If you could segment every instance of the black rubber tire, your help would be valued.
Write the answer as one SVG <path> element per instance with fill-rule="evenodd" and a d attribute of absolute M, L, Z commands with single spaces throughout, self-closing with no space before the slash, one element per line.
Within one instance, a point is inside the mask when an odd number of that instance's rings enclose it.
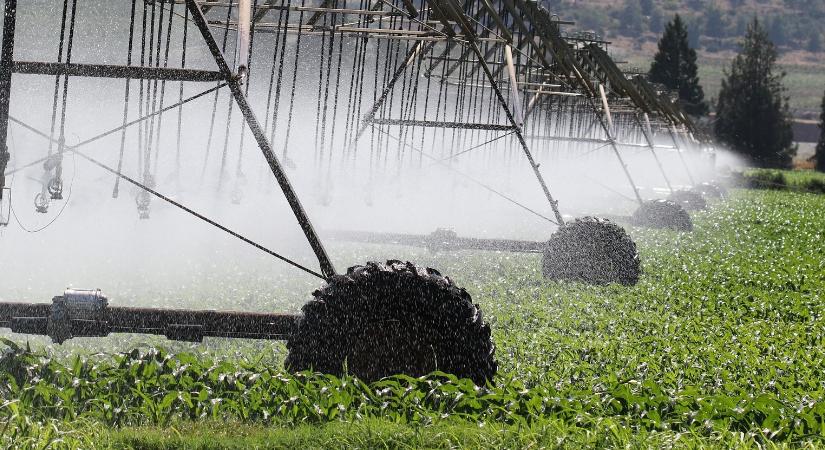
<path fill-rule="evenodd" d="M 478 305 L 473 304 L 470 295 L 436 270 L 392 260 L 384 264 L 375 262 L 349 268 L 346 274 L 332 277 L 324 287 L 313 293 L 314 299 L 304 305 L 302 318 L 296 331 L 287 342 L 288 355 L 284 364 L 289 371 L 311 370 L 341 376 L 345 371 L 368 383 L 392 375 L 403 374 L 416 377 L 425 375 L 436 370 L 473 380 L 478 386 L 492 380 L 497 370 L 490 328 L 484 321 Z"/>
<path fill-rule="evenodd" d="M 723 199 L 727 198 L 728 193 L 726 188 L 720 184 L 709 182 L 704 182 L 692 188 L 693 191 L 699 193 L 707 198 L 716 199 Z"/>
<path fill-rule="evenodd" d="M 693 231 L 693 223 L 687 211 L 680 205 L 668 200 L 660 199 L 646 202 L 636 210 L 632 217 L 632 221 L 634 225 L 646 227 L 669 229 L 680 231 Z"/>
<path fill-rule="evenodd" d="M 567 223 L 558 229 L 551 237 L 543 255 L 542 266 L 543 275 L 546 279 L 578 281 L 598 285 L 617 283 L 625 285 L 633 285 L 638 282 L 641 271 L 640 259 L 634 242 L 623 228 L 606 219 L 591 217 L 583 217 Z"/>
<path fill-rule="evenodd" d="M 667 199 L 682 206 L 687 211 L 692 211 L 703 210 L 707 208 L 707 204 L 701 193 L 690 190 L 679 190 L 673 192 Z"/>

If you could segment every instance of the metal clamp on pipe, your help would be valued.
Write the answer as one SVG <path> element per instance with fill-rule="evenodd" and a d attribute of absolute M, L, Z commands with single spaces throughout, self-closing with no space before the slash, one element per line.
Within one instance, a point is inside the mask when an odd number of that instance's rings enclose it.
<path fill-rule="evenodd" d="M 59 344 L 74 337 L 88 337 L 105 336 L 109 334 L 109 326 L 106 320 L 105 313 L 108 306 L 108 300 L 100 290 L 87 290 L 67 289 L 62 296 L 54 297 L 50 314 L 47 320 L 46 328 L 47 334 L 54 342 Z"/>

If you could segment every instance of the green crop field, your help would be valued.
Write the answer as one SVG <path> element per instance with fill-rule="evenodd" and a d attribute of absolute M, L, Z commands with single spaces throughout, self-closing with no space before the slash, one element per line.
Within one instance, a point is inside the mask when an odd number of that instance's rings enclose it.
<path fill-rule="evenodd" d="M 695 214 L 696 230 L 692 233 L 630 229 L 643 257 L 644 276 L 638 285 L 597 287 L 542 281 L 537 256 L 474 253 L 422 255 L 423 261 L 454 277 L 471 292 L 492 325 L 500 369 L 494 384 L 483 387 L 439 373 L 424 379 L 398 377 L 366 385 L 355 379 L 308 374 L 289 375 L 282 371 L 283 343 L 222 342 L 201 353 L 196 346 L 170 346 L 166 351 L 144 345 L 127 354 L 89 354 L 82 357 L 34 344 L 29 349 L 19 335 L 3 342 L 4 352 L 0 365 L 0 447 L 53 448 L 425 448 L 719 447 L 825 447 L 825 195 L 775 190 L 734 190 L 729 201 L 713 203 L 709 211 Z"/>

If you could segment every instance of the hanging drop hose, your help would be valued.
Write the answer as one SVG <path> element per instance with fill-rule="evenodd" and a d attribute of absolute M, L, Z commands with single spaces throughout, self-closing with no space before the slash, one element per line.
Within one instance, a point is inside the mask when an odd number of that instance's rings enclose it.
<path fill-rule="evenodd" d="M 324 276 L 290 259 L 275 252 L 252 240 L 189 208 L 182 204 L 177 202 L 153 189 L 113 169 L 99 161 L 80 152 L 74 151 L 78 156 L 117 176 L 159 199 L 168 203 L 218 229 L 260 250 L 305 272 L 315 276 L 323 280 L 327 280 Z"/>
<path fill-rule="evenodd" d="M 298 32 L 297 30 L 295 57 L 295 63 L 293 69 L 293 74 L 289 105 L 287 123 L 285 134 L 285 141 L 282 156 L 286 164 L 290 165 L 285 161 L 289 161 L 288 155 L 290 135 L 293 117 L 297 78 L 300 56 L 300 48 L 303 27 L 304 11 L 303 7 L 305 6 L 306 1 L 302 0 L 301 5 L 302 8 L 299 15 Z"/>
<path fill-rule="evenodd" d="M 272 126 L 270 138 L 270 142 L 274 142 L 277 128 L 277 123 L 280 104 L 280 100 L 283 81 L 283 71 L 285 62 L 287 34 L 287 26 L 290 14 L 291 0 L 287 0 L 286 7 L 285 16 L 282 23 L 279 14 L 279 28 L 283 23 L 283 35 L 281 39 L 280 54 L 278 64 L 278 72 L 276 85 L 273 104 L 272 121 Z M 288 159 L 284 159 L 284 164 L 288 167 L 290 166 L 290 162 Z"/>
<path fill-rule="evenodd" d="M 139 166 L 143 171 L 143 184 L 154 187 L 155 183 L 150 171 L 151 167 L 152 153 L 155 122 L 155 116 L 153 115 L 150 121 L 145 124 L 146 128 L 146 138 L 143 156 L 143 160 Z M 155 26 L 156 20 L 157 6 L 153 1 L 151 8 L 149 43 L 148 53 L 149 57 L 148 63 L 150 68 L 159 66 L 160 48 L 160 41 L 162 34 L 162 16 L 165 9 L 161 8 L 161 18 L 157 25 L 158 42 L 157 49 L 157 56 L 155 56 Z M 135 201 L 140 219 L 144 220 L 150 217 L 150 211 L 151 197 L 145 190 L 141 190 L 137 194 Z M 157 98 L 158 82 L 156 78 L 147 84 L 146 111 L 150 111 L 155 112 L 157 108 Z M 151 94 L 149 91 L 151 87 Z"/>
<path fill-rule="evenodd" d="M 326 58 L 326 74 L 323 92 L 321 97 L 323 104 L 320 117 L 320 137 L 318 161 L 318 172 L 321 188 L 321 204 L 328 205 L 331 201 L 331 183 L 330 170 L 327 170 L 327 176 L 324 176 L 324 161 L 326 142 L 326 135 L 329 101 L 332 67 L 335 44 L 334 15 L 332 16 L 333 26 L 330 26 L 328 48 Z M 327 16 L 324 19 L 324 25 L 327 26 Z M 337 86 L 338 80 L 336 80 L 336 96 L 337 94 Z M 339 64 L 339 75 L 340 73 L 340 62 Z M 329 152 L 332 153 L 332 148 Z"/>
<path fill-rule="evenodd" d="M 137 187 L 142 191 L 172 205 L 185 212 L 240 240 L 305 272 L 324 280 L 327 280 L 323 275 L 271 250 L 256 242 L 210 219 L 180 203 L 164 195 L 150 187 L 124 174 L 77 149 L 85 143 L 81 143 L 74 146 L 65 146 L 66 150 Z M 51 139 L 47 134 L 15 118 L 9 117 L 11 121 L 46 139 Z M 200 93 L 197 97 L 206 95 L 216 88 Z M 179 105 L 174 105 L 168 108 L 173 109 Z M 107 134 L 118 131 L 119 127 Z M 131 122 L 128 126 L 139 122 Z"/>
<path fill-rule="evenodd" d="M 264 131 L 271 136 L 274 130 L 270 130 L 270 117 L 273 100 L 273 93 L 276 81 L 275 76 L 277 69 L 279 52 L 281 37 L 282 35 L 281 30 L 283 26 L 283 17 L 286 9 L 289 9 L 284 4 L 284 0 L 282 0 L 279 6 L 278 19 L 276 26 L 275 37 L 272 56 L 272 63 L 270 67 L 269 81 L 267 85 L 267 101 L 264 116 Z M 272 142 L 271 137 L 269 142 Z M 275 124 L 273 122 L 273 129 Z"/>
<path fill-rule="evenodd" d="M 320 40 L 321 44 L 318 60 L 319 60 L 318 83 L 315 112 L 316 112 L 315 122 L 314 145 L 314 164 L 319 167 L 319 154 L 320 150 L 319 145 L 319 133 L 321 121 L 321 107 L 324 78 L 324 71 L 326 60 L 325 56 L 326 44 L 327 44 L 326 39 L 328 15 L 324 14 L 323 19 L 322 28 Z"/>
<path fill-rule="evenodd" d="M 201 174 L 201 184 L 203 183 L 208 163 L 212 142 L 214 130 L 217 108 L 219 97 L 219 92 L 216 92 L 213 101 L 209 129 Z M 222 40 L 221 52 L 225 54 L 226 50 L 229 30 L 229 24 L 234 3 L 230 2 L 227 10 L 226 23 Z M 231 98 L 230 100 L 230 111 L 231 109 Z"/>
<path fill-rule="evenodd" d="M 238 156 L 235 177 L 235 185 L 231 194 L 231 203 L 238 204 L 242 201 L 243 194 L 241 187 L 245 182 L 245 177 L 243 173 L 242 162 L 244 150 L 245 124 L 241 120 L 240 127 L 240 138 Z M 239 58 L 246 54 L 246 61 L 242 62 L 243 76 L 245 80 L 245 90 L 244 95 L 248 96 L 251 83 L 252 55 L 254 48 L 255 29 L 257 21 L 252 21 L 250 25 L 249 43 L 246 50 L 239 52 Z M 258 4 L 258 0 L 254 0 L 252 7 L 253 11 L 257 10 Z"/>
<path fill-rule="evenodd" d="M 148 4 L 143 2 L 141 37 L 141 43 L 140 66 L 144 68 L 146 61 L 146 32 L 147 26 Z M 137 158 L 137 163 L 136 165 L 138 172 L 142 166 L 143 156 L 144 129 L 145 128 L 143 123 L 141 123 L 137 130 L 137 141 L 138 141 L 136 154 Z M 144 116 L 144 106 L 145 80 L 141 79 L 139 83 L 138 106 L 138 116 Z"/>
<path fill-rule="evenodd" d="M 352 60 L 351 72 L 347 100 L 347 105 L 344 128 L 344 159 L 349 159 L 350 151 L 350 147 L 352 136 L 356 100 L 357 89 L 356 86 L 356 80 L 360 80 L 359 76 L 362 66 L 362 54 L 366 45 L 366 38 L 356 38 L 354 53 Z M 361 0 L 359 7 L 364 8 L 363 0 Z M 357 26 L 361 26 L 361 20 L 360 16 Z M 359 82 L 358 85 L 363 84 Z"/>
<path fill-rule="evenodd" d="M 175 3 L 171 2 L 169 11 L 164 52 L 163 67 L 164 69 L 168 67 L 172 28 L 174 13 Z M 153 177 L 157 180 L 157 175 L 160 153 L 161 135 L 163 120 L 163 112 L 158 114 L 158 121 L 155 145 L 155 154 L 153 166 Z M 159 107 L 162 111 L 164 107 L 167 80 L 161 80 Z M 165 8 L 161 7 L 161 15 L 159 27 L 163 20 L 163 13 Z M 161 40 L 161 33 L 159 33 L 158 40 L 159 44 Z"/>
<path fill-rule="evenodd" d="M 62 176 L 62 160 L 65 144 L 65 135 L 66 115 L 68 96 L 68 86 L 69 74 L 64 74 L 60 125 L 60 129 L 58 141 L 58 154 L 57 163 L 55 167 L 55 175 L 50 182 L 48 188 L 51 199 L 56 200 L 62 199 L 62 189 L 63 185 Z M 72 5 L 68 41 L 66 45 L 66 64 L 71 64 L 72 51 L 76 20 L 76 14 L 77 0 L 73 0 Z"/>
<path fill-rule="evenodd" d="M 226 170 L 227 159 L 228 153 L 230 134 L 234 106 L 234 102 L 232 100 L 231 94 L 229 94 L 227 106 L 227 115 L 226 126 L 220 164 L 220 168 L 218 176 L 217 191 L 221 190 L 223 186 L 223 182 Z"/>
<path fill-rule="evenodd" d="M 544 220 L 556 225 L 560 225 L 557 221 L 545 216 L 486 184 L 468 175 L 441 161 L 436 157 L 428 154 L 422 150 L 408 143 L 403 142 L 398 138 L 393 136 L 388 132 L 373 125 L 373 127 L 377 132 L 385 134 L 389 137 L 414 151 L 418 153 L 423 157 L 446 168 L 451 171 L 466 178 L 473 183 L 528 212 Z"/>
<path fill-rule="evenodd" d="M 336 77 L 335 89 L 333 103 L 333 109 L 332 122 L 330 134 L 330 150 L 327 163 L 327 177 L 330 181 L 332 177 L 333 151 L 335 144 L 336 129 L 337 119 L 341 77 L 344 34 L 342 30 L 338 40 L 338 53 Z M 346 1 L 344 1 L 343 7 L 346 8 Z M 341 163 L 344 164 L 343 157 Z"/>
<path fill-rule="evenodd" d="M 131 66 L 132 62 L 134 33 L 136 12 L 136 4 L 137 0 L 132 0 L 130 16 L 130 21 L 129 36 L 127 52 L 127 66 Z M 130 80 L 127 76 L 125 86 L 124 104 L 123 115 L 123 124 L 125 125 L 128 120 L 128 114 L 130 95 Z M 117 169 L 118 172 L 122 171 L 126 137 L 125 127 L 121 134 L 119 154 Z M 119 186 L 120 178 L 115 176 L 115 182 L 112 194 L 112 198 L 118 198 L 119 194 Z"/>
<path fill-rule="evenodd" d="M 222 82 L 216 86 L 189 97 L 177 103 L 164 108 L 164 109 L 138 118 L 127 123 L 104 132 L 87 139 L 73 146 L 65 146 L 70 151 L 97 141 L 103 138 L 111 135 L 117 132 L 133 126 L 137 124 L 141 124 L 163 111 L 165 112 L 181 106 L 227 86 L 227 82 Z M 7 172 L 6 175 L 11 175 L 17 172 L 44 162 L 49 158 L 41 158 L 32 162 L 16 168 Z M 25 123 L 9 115 L 9 121 L 16 123 L 33 132 L 40 135 L 39 131 L 29 126 Z M 44 138 L 49 139 L 53 142 L 57 140 L 47 135 L 42 135 Z"/>
<path fill-rule="evenodd" d="M 52 159 L 53 151 L 53 141 L 49 140 L 46 164 L 44 164 L 44 174 L 41 191 L 35 198 L 34 202 L 36 212 L 41 213 L 47 213 L 51 197 L 49 193 L 49 185 L 51 184 L 52 172 L 58 163 L 57 158 Z M 50 131 L 50 137 L 53 138 L 57 119 L 57 111 L 60 88 L 60 74 L 55 76 Z M 58 54 L 58 63 L 63 62 L 63 53 L 65 42 L 66 25 L 68 9 L 68 0 L 64 0 L 63 4 Z"/>
<path fill-rule="evenodd" d="M 182 107 L 182 104 L 184 92 L 184 83 L 182 80 L 179 84 L 179 102 L 177 120 L 175 171 L 175 179 L 177 190 L 181 191 L 180 178 L 181 154 Z M 186 68 L 186 53 L 188 33 L 189 13 L 188 9 L 184 7 L 184 20 L 182 42 L 181 67 Z"/>

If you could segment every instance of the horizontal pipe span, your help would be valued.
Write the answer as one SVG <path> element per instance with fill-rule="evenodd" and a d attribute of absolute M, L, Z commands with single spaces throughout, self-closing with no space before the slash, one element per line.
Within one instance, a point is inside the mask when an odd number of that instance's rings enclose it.
<path fill-rule="evenodd" d="M 451 36 L 435 31 L 403 29 L 372 28 L 354 27 L 349 26 L 303 25 L 290 24 L 284 25 L 271 22 L 255 22 L 256 33 L 272 34 L 281 32 L 285 29 L 288 34 L 294 34 L 299 32 L 303 35 L 322 36 L 330 32 L 346 34 L 351 37 L 367 37 L 379 39 L 432 41 L 465 41 L 474 40 L 478 42 L 485 42 L 506 43 L 503 39 L 492 37 L 476 37 L 470 38 L 464 35 L 459 34 Z M 209 25 L 223 28 L 227 28 L 227 22 L 223 20 L 208 20 Z M 237 21 L 228 21 L 228 27 L 230 31 L 237 32 Z"/>
<path fill-rule="evenodd" d="M 105 320 L 110 323 L 113 329 L 125 330 L 124 332 L 131 330 L 154 329 L 163 329 L 173 326 L 198 326 L 202 328 L 203 332 L 235 334 L 251 333 L 288 336 L 292 333 L 300 317 L 296 315 L 279 313 L 264 313 L 229 311 L 172 309 L 126 307 L 108 307 L 105 312 Z"/>
<path fill-rule="evenodd" d="M 267 11 L 271 10 L 278 11 L 285 10 L 292 11 L 315 12 L 331 14 L 363 15 L 374 16 L 405 16 L 406 14 L 400 12 L 381 10 L 371 10 L 344 8 L 332 8 L 305 6 L 285 6 L 269 4 L 260 4 L 252 7 L 257 11 Z M 226 2 L 198 2 L 201 7 L 219 7 L 226 8 L 231 5 Z M 175 4 L 185 4 L 185 0 L 175 0 Z M 232 2 L 232 8 L 238 7 L 238 2 Z"/>
<path fill-rule="evenodd" d="M 81 318 L 66 317 L 73 337 L 105 336 L 111 333 L 134 333 L 164 335 L 170 339 L 192 341 L 199 341 L 204 337 L 248 338 L 253 339 L 287 339 L 294 332 L 301 317 L 295 314 L 199 310 L 122 307 L 106 307 L 92 318 L 87 317 Z M 52 315 L 53 305 L 44 303 L 14 303 L 0 302 L 0 328 L 8 328 L 17 333 L 49 335 L 49 321 L 54 319 Z"/>
<path fill-rule="evenodd" d="M 510 131 L 515 128 L 510 125 L 484 124 L 476 123 L 455 122 L 435 121 L 410 120 L 396 119 L 383 119 L 377 118 L 371 120 L 371 123 L 378 125 L 420 126 L 421 127 L 448 128 L 472 129 L 481 130 L 506 131 Z"/>
<path fill-rule="evenodd" d="M 20 317 L 48 317 L 50 313 L 52 305 L 44 303 L 20 303 L 0 302 L 0 328 L 9 328 L 9 324 L 13 318 Z"/>
<path fill-rule="evenodd" d="M 128 66 L 88 64 L 19 61 L 15 61 L 12 66 L 12 72 L 22 74 L 55 75 L 114 78 L 150 79 L 177 81 L 208 82 L 224 81 L 224 77 L 221 72 L 189 69 Z"/>
<path fill-rule="evenodd" d="M 539 241 L 529 241 L 502 239 L 467 238 L 456 236 L 450 233 L 444 234 L 434 233 L 430 235 L 422 235 L 398 233 L 386 233 L 351 231 L 332 231 L 327 235 L 334 240 L 378 244 L 392 244 L 427 248 L 444 251 L 467 250 L 503 251 L 521 253 L 543 253 L 547 242 Z"/>
<path fill-rule="evenodd" d="M 588 138 L 553 136 L 529 135 L 524 137 L 530 139 L 579 143 L 598 144 L 602 144 L 606 145 L 611 143 L 611 141 L 606 139 Z M 650 148 L 650 146 L 646 144 L 615 141 L 616 145 L 623 147 L 646 148 Z M 654 145 L 654 149 L 672 150 L 676 150 L 676 147 L 664 145 Z"/>

